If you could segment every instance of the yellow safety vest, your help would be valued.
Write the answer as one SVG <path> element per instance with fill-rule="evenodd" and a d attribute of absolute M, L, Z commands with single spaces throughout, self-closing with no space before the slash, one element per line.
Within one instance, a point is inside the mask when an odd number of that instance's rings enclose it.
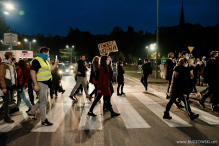
<path fill-rule="evenodd" d="M 41 66 L 41 67 L 37 73 L 36 76 L 37 74 L 37 81 L 47 81 L 51 79 L 52 81 L 51 67 L 48 61 L 47 62 L 46 60 L 47 64 L 45 62 L 41 57 L 37 57 L 34 59 L 38 60 Z M 32 67 L 32 63 L 33 59 L 30 64 Z"/>

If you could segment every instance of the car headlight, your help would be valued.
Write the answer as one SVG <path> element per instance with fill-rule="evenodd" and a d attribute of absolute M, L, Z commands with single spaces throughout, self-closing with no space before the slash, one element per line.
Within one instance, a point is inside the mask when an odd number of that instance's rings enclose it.
<path fill-rule="evenodd" d="M 62 74 L 64 72 L 60 70 L 59 73 Z"/>
<path fill-rule="evenodd" d="M 69 69 L 67 69 L 64 71 L 68 73 L 69 71 Z"/>

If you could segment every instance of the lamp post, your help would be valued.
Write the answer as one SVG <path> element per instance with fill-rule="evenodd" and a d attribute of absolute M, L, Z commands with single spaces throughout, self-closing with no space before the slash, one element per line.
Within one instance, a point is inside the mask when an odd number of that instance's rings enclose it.
<path fill-rule="evenodd" d="M 147 55 L 147 59 L 150 59 L 148 58 L 149 52 L 149 47 L 147 45 L 146 48 L 148 50 Z"/>
<path fill-rule="evenodd" d="M 18 41 L 18 45 L 21 45 L 23 51 L 23 46 L 20 41 L 19 43 Z"/>
<path fill-rule="evenodd" d="M 158 53 L 159 43 L 158 45 L 159 41 L 159 0 L 157 0 L 157 25 L 156 29 L 157 33 L 156 38 L 156 47 L 157 45 L 156 49 L 157 47 L 156 53 L 157 51 L 156 56 L 156 66 L 155 79 L 159 78 L 158 77 Z"/>
<path fill-rule="evenodd" d="M 37 41 L 34 39 L 31 41 L 30 42 L 25 38 L 24 40 L 25 42 L 29 42 L 29 46 L 29 50 L 31 50 L 31 45 L 32 41 L 34 43 Z"/>
<path fill-rule="evenodd" d="M 70 60 L 71 65 L 72 63 L 72 49 L 74 48 L 74 44 L 73 46 L 69 48 L 71 49 L 70 52 L 71 55 Z M 67 50 L 69 47 L 67 44 L 66 46 Z"/>

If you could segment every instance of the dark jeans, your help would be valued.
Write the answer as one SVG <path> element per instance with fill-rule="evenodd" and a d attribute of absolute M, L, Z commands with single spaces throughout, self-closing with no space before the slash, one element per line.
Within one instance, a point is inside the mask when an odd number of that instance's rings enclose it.
<path fill-rule="evenodd" d="M 97 84 L 94 84 L 95 88 L 94 89 L 90 95 L 91 96 L 93 96 L 94 93 L 96 98 L 97 96 Z"/>
<path fill-rule="evenodd" d="M 196 85 L 194 83 L 193 88 L 196 94 L 197 92 Z"/>
<path fill-rule="evenodd" d="M 104 96 L 105 100 L 106 100 L 107 106 L 108 107 L 110 112 L 113 113 L 114 112 L 112 108 L 110 98 L 111 100 L 111 96 Z M 98 101 L 101 99 L 102 95 L 98 95 L 97 97 L 93 102 L 93 104 L 92 104 L 89 112 L 93 112 L 93 110 Z"/>
<path fill-rule="evenodd" d="M 169 93 L 169 89 L 170 89 L 172 79 L 173 78 L 169 79 L 169 83 L 167 91 L 167 93 Z"/>
<path fill-rule="evenodd" d="M 103 96 L 103 100 L 104 104 L 103 102 L 103 108 L 107 107 L 108 109 L 108 106 L 112 107 L 110 100 L 111 102 L 111 96 Z M 108 104 L 108 102 L 109 102 L 109 103 Z"/>
<path fill-rule="evenodd" d="M 118 82 L 117 93 L 118 95 L 119 93 L 120 85 L 121 87 L 121 95 L 123 92 L 124 82 Z"/>
<path fill-rule="evenodd" d="M 32 85 L 32 80 L 28 85 L 28 93 L 30 101 L 32 105 L 35 105 L 34 101 L 34 97 Z"/>
<path fill-rule="evenodd" d="M 191 115 L 192 111 L 191 113 L 191 109 L 188 102 L 188 99 L 186 98 L 182 95 L 181 95 L 180 99 L 184 102 L 186 111 L 187 111 L 188 115 Z M 176 97 L 171 97 L 166 107 L 166 112 L 169 112 L 172 105 L 176 100 Z"/>
<path fill-rule="evenodd" d="M 147 74 L 143 74 L 141 80 L 141 82 L 144 86 L 147 91 L 148 84 L 147 81 L 148 76 L 150 75 Z"/>
<path fill-rule="evenodd" d="M 0 112 L 3 112 L 4 110 L 4 115 L 7 116 L 9 115 L 9 104 L 11 100 L 12 98 L 13 100 L 14 92 L 14 88 L 10 88 L 12 89 L 7 89 L 7 93 L 5 94 L 4 95 L 4 102 L 1 108 L 0 107 Z"/>
<path fill-rule="evenodd" d="M 214 83 L 208 83 L 209 87 L 209 91 L 204 95 L 200 101 L 204 103 L 207 98 L 214 92 L 215 87 L 216 87 Z"/>
<path fill-rule="evenodd" d="M 50 88 L 50 96 L 52 99 L 54 92 L 55 89 L 55 96 L 58 96 L 57 92 L 59 91 L 56 89 Z"/>

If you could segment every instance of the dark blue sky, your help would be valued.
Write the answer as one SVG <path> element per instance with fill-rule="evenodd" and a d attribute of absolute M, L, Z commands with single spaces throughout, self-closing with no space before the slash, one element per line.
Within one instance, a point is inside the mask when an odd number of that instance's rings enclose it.
<path fill-rule="evenodd" d="M 156 28 L 157 4 L 156 0 L 18 0 L 10 0 L 15 6 L 15 10 L 5 17 L 7 24 L 11 26 L 12 29 L 25 34 L 34 34 L 38 33 L 45 34 L 47 37 L 48 34 L 66 36 L 70 26 L 79 28 L 82 31 L 89 31 L 93 34 L 101 34 L 105 33 L 108 34 L 113 30 L 114 26 L 120 26 L 125 32 L 128 26 L 133 26 L 136 31 L 142 30 L 152 32 L 154 32 Z M 184 0 L 185 22 L 194 24 L 198 23 L 204 26 L 213 26 L 219 23 L 218 15 L 219 17 L 219 0 Z M 160 26 L 173 26 L 179 24 L 180 15 L 182 4 L 182 0 L 160 0 Z M 20 10 L 24 11 L 25 15 L 19 15 Z"/>

